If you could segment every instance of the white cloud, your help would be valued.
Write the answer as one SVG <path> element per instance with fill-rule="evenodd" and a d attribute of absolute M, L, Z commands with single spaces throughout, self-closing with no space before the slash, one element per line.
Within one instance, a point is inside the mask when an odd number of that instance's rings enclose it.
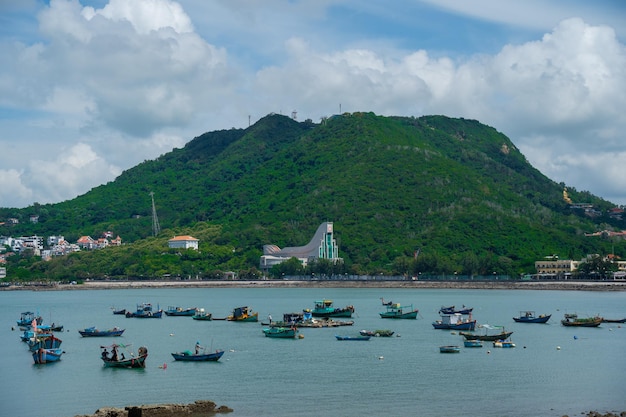
<path fill-rule="evenodd" d="M 69 199 L 113 178 L 123 170 L 164 153 L 209 130 L 247 126 L 249 114 L 253 121 L 273 111 L 288 114 L 297 109 L 299 119 L 318 119 L 341 111 L 370 111 L 385 115 L 443 114 L 454 117 L 473 118 L 490 125 L 509 136 L 535 166 L 552 179 L 626 204 L 623 175 L 615 175 L 616 166 L 623 166 L 626 94 L 626 52 L 613 27 L 602 24 L 598 13 L 592 14 L 592 22 L 579 18 L 554 20 L 557 16 L 568 17 L 588 8 L 579 4 L 571 12 L 560 0 L 545 10 L 551 22 L 541 21 L 545 35 L 532 35 L 532 41 L 510 41 L 494 53 L 467 52 L 464 56 L 449 56 L 441 51 L 407 47 L 419 43 L 394 44 L 398 33 L 380 38 L 367 33 L 342 36 L 343 25 L 326 25 L 329 16 L 344 11 L 377 16 L 370 11 L 387 4 L 327 0 L 295 2 L 279 0 L 259 5 L 245 1 L 153 0 L 110 0 L 103 8 L 84 6 L 77 0 L 52 0 L 38 15 L 40 40 L 28 42 L 0 37 L 0 53 L 4 57 L 0 72 L 0 162 L 2 179 L 10 180 L 14 192 L 6 195 L 10 206 Z M 437 6 L 496 22 L 523 26 L 524 17 L 533 7 L 516 6 L 505 15 L 458 9 L 465 6 L 444 1 Z M 385 15 L 386 23 L 398 16 L 395 10 Z M 348 27 L 353 16 L 342 16 Z M 2 118 L 3 109 L 10 109 L 11 114 Z M 494 43 L 487 32 L 485 42 Z"/>

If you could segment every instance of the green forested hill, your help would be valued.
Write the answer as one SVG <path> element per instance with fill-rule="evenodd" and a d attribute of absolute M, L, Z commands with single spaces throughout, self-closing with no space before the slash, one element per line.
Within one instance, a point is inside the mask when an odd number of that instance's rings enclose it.
<path fill-rule="evenodd" d="M 316 125 L 310 121 L 300 123 L 281 115 L 268 115 L 249 128 L 210 132 L 193 139 L 186 146 L 127 170 L 114 181 L 72 200 L 52 205 L 37 205 L 24 209 L 0 209 L 0 220 L 15 216 L 22 221 L 17 227 L 0 229 L 0 234 L 64 235 L 71 241 L 82 235 L 99 236 L 105 229 L 115 232 L 135 249 L 143 246 L 146 266 L 134 266 L 147 275 L 225 269 L 254 270 L 265 243 L 296 247 L 307 243 L 321 222 L 334 221 L 335 232 L 347 271 L 356 273 L 399 272 L 519 273 L 534 271 L 534 261 L 552 253 L 577 259 L 589 253 L 608 253 L 612 242 L 586 237 L 582 233 L 624 225 L 603 216 L 591 218 L 570 209 L 563 197 L 564 184 L 556 184 L 531 166 L 507 136 L 477 121 L 436 116 L 414 118 L 377 116 L 371 113 L 355 113 L 331 117 Z M 97 254 L 82 254 L 71 262 L 83 264 L 89 256 L 90 274 L 127 274 L 129 245 Z M 156 260 L 166 246 L 165 239 L 185 231 L 201 239 L 201 255 L 191 255 L 185 268 L 177 258 Z M 592 203 L 602 214 L 613 205 L 586 192 L 567 189 L 572 200 Z M 162 234 L 152 240 L 150 191 L 154 194 Z M 67 273 L 68 261 L 55 260 L 56 277 Z M 39 214 L 39 224 L 28 224 L 30 214 Z M 43 273 L 52 267 L 40 264 L 32 268 Z M 416 262 L 412 257 L 417 249 L 420 253 Z"/>

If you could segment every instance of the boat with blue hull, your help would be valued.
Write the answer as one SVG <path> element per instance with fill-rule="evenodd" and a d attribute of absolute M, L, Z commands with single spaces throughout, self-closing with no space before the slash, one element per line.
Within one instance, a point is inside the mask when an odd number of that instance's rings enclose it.
<path fill-rule="evenodd" d="M 40 335 L 30 339 L 27 343 L 29 347 L 29 351 L 34 352 L 40 349 L 55 349 L 60 348 L 61 344 L 62 344 L 62 340 L 56 337 L 52 334 L 47 335 Z"/>
<path fill-rule="evenodd" d="M 30 328 L 32 325 L 34 320 L 36 325 L 41 325 L 43 321 L 43 318 L 35 313 L 33 312 L 27 311 L 22 313 L 21 312 L 20 318 L 21 319 L 17 320 L 17 325 L 21 327 L 25 327 Z"/>
<path fill-rule="evenodd" d="M 223 350 L 219 350 L 209 353 L 204 352 L 198 353 L 194 353 L 190 351 L 176 352 L 171 354 L 176 361 L 189 361 L 193 362 L 202 361 L 210 361 L 214 362 L 219 360 L 223 356 L 224 352 Z"/>
<path fill-rule="evenodd" d="M 137 308 L 135 312 L 131 312 L 127 311 L 125 315 L 128 318 L 162 318 L 163 310 L 157 308 L 157 311 L 153 310 L 152 304 L 148 303 L 137 304 Z"/>
<path fill-rule="evenodd" d="M 90 327 L 82 330 L 78 330 L 79 334 L 83 337 L 119 337 L 124 333 L 125 329 L 121 329 L 116 327 L 110 329 L 104 330 L 100 330 L 95 327 Z"/>
<path fill-rule="evenodd" d="M 299 333 L 298 329 L 294 326 L 292 327 L 271 327 L 263 329 L 263 332 L 266 337 L 275 338 L 296 338 Z"/>
<path fill-rule="evenodd" d="M 335 335 L 336 339 L 340 341 L 366 341 L 370 340 L 371 336 L 364 336 L 362 335 L 356 336 L 344 335 L 346 336 L 339 335 Z"/>
<path fill-rule="evenodd" d="M 195 315 L 197 311 L 197 307 L 186 308 L 175 306 L 170 306 L 163 312 L 168 316 L 191 316 Z"/>
<path fill-rule="evenodd" d="M 60 348 L 44 349 L 46 348 L 40 348 L 35 351 L 32 354 L 33 359 L 35 364 L 45 364 L 59 361 L 64 351 Z"/>
<path fill-rule="evenodd" d="M 460 353 L 460 347 L 455 345 L 447 345 L 443 346 L 440 346 L 440 353 Z"/>
<path fill-rule="evenodd" d="M 388 309 L 384 312 L 379 313 L 381 318 L 398 319 L 416 319 L 418 313 L 418 309 L 414 309 L 412 304 L 408 306 L 403 306 L 398 303 L 394 303 L 385 307 Z"/>
<path fill-rule="evenodd" d="M 325 300 L 315 301 L 313 310 L 303 310 L 306 312 L 310 312 L 313 317 L 320 318 L 351 318 L 355 310 L 352 305 L 347 306 L 343 308 L 337 308 L 333 306 L 333 300 L 323 299 Z"/>
<path fill-rule="evenodd" d="M 513 317 L 513 321 L 520 323 L 547 323 L 551 316 L 551 315 L 542 314 L 537 316 L 534 311 L 521 311 L 518 317 Z"/>
<path fill-rule="evenodd" d="M 476 320 L 473 320 L 471 315 L 471 313 L 467 319 L 459 313 L 454 314 L 450 314 L 442 315 L 440 320 L 435 321 L 432 324 L 435 329 L 452 330 L 463 330 L 474 331 L 476 324 Z"/>

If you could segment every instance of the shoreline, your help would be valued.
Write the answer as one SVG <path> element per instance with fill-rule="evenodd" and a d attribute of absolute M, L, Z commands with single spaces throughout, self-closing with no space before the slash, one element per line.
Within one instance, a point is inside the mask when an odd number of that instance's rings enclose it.
<path fill-rule="evenodd" d="M 87 281 L 81 284 L 61 284 L 12 286 L 0 287 L 0 291 L 39 291 L 96 290 L 154 288 L 297 288 L 397 288 L 434 289 L 531 290 L 591 291 L 626 291 L 626 281 L 601 281 L 597 282 L 583 281 L 432 281 L 352 281 L 338 280 L 316 281 L 288 280 L 263 280 L 247 281 L 239 280 L 217 281 L 194 281 Z"/>

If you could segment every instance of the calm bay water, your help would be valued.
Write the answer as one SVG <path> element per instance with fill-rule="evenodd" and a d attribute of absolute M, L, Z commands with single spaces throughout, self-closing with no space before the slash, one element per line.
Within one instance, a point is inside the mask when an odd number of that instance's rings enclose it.
<path fill-rule="evenodd" d="M 468 290 L 236 288 L 202 289 L 195 288 L 76 291 L 0 292 L 1 350 L 4 358 L 0 380 L 0 415 L 15 417 L 71 417 L 78 414 L 90 414 L 100 407 L 160 403 L 186 403 L 204 399 L 234 408 L 233 416 L 310 416 L 329 415 L 349 417 L 367 415 L 404 416 L 572 416 L 588 410 L 626 411 L 626 325 L 603 324 L 598 328 L 566 328 L 559 325 L 564 313 L 577 313 L 581 316 L 599 314 L 609 318 L 626 318 L 626 292 Z M 285 313 L 313 307 L 314 300 L 332 298 L 336 307 L 355 305 L 354 326 L 327 329 L 302 329 L 303 340 L 270 339 L 263 336 L 260 323 L 204 322 L 185 317 L 164 317 L 160 319 L 130 319 L 112 314 L 111 307 L 134 309 L 139 302 L 150 302 L 159 306 L 203 307 L 215 317 L 226 317 L 234 307 L 246 305 L 259 312 L 263 322 L 270 313 L 276 321 Z M 439 354 L 439 345 L 463 343 L 461 335 L 431 328 L 441 305 L 474 306 L 474 316 L 480 324 L 505 325 L 518 347 L 511 349 L 498 349 L 486 344 L 482 349 L 463 349 L 460 354 Z M 39 311 L 46 323 L 64 324 L 66 330 L 60 335 L 65 353 L 59 363 L 35 366 L 15 324 L 22 311 Z M 133 345 L 133 350 L 145 345 L 149 351 L 146 370 L 102 368 L 99 345 L 114 342 Z M 169 352 L 191 349 L 197 340 L 209 348 L 227 350 L 219 363 L 175 363 Z M 384 310 L 379 297 L 405 305 L 412 304 L 421 311 L 417 320 L 384 320 L 377 314 Z M 392 329 L 399 337 L 373 339 L 367 342 L 336 341 L 334 334 L 357 334 L 360 329 Z M 117 326 L 127 329 L 121 338 L 81 338 L 76 330 L 94 325 L 101 329 Z M 522 310 L 534 310 L 538 314 L 554 314 L 548 325 L 516 323 L 511 319 Z"/>

